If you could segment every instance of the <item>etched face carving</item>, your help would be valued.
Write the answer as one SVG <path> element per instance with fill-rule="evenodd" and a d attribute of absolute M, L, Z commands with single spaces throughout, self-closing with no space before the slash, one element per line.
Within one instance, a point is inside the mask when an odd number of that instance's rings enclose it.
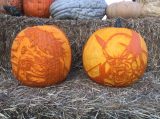
<path fill-rule="evenodd" d="M 61 31 L 56 28 L 47 26 L 42 26 L 44 27 L 34 27 L 28 28 L 20 33 L 16 38 L 14 42 L 12 47 L 11 58 L 13 72 L 17 79 L 19 79 L 23 83 L 30 86 L 47 86 L 53 84 L 55 84 L 64 80 L 70 68 L 71 60 L 71 52 L 69 44 L 65 36 Z"/>
<path fill-rule="evenodd" d="M 127 29 L 113 28 L 108 28 L 97 31 L 90 38 L 88 42 L 85 47 L 83 57 L 84 66 L 88 74 L 91 78 L 99 83 L 106 85 L 113 86 L 125 86 L 129 85 L 138 80 L 139 77 L 143 74 L 147 64 L 147 49 L 146 45 L 144 41 L 140 36 L 139 34 L 132 30 Z M 88 54 L 90 51 L 91 55 Z M 90 60 L 90 65 L 89 63 Z"/>

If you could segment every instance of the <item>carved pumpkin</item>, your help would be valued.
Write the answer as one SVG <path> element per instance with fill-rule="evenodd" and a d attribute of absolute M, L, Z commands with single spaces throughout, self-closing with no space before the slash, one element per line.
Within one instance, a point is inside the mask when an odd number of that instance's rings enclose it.
<path fill-rule="evenodd" d="M 20 10 L 21 10 L 22 6 L 22 0 L 0 0 L 0 13 L 6 13 L 6 12 L 3 8 L 3 6 L 14 6 Z"/>
<path fill-rule="evenodd" d="M 66 37 L 62 31 L 56 27 L 54 26 L 49 26 L 45 25 L 47 26 L 41 26 L 29 27 L 19 33 L 15 39 L 12 46 L 11 53 L 11 57 L 12 71 L 15 77 L 22 82 L 22 84 L 33 87 L 44 87 L 59 83 L 65 79 L 70 69 L 71 61 L 71 51 L 69 43 Z"/>
<path fill-rule="evenodd" d="M 40 17 L 49 17 L 50 16 L 49 12 L 49 8 L 51 4 L 53 1 L 54 0 L 23 0 L 23 4 L 24 10 L 25 15 L 29 16 Z"/>
<path fill-rule="evenodd" d="M 105 0 L 66 0 L 68 1 L 64 0 L 56 0 L 55 3 L 54 1 L 50 7 L 50 11 L 51 15 L 54 19 L 102 19 L 104 17 L 105 13 L 106 5 L 107 7 Z"/>
<path fill-rule="evenodd" d="M 139 79 L 143 74 L 146 68 L 147 64 L 148 51 L 144 40 L 138 33 L 130 29 L 122 28 L 114 28 L 110 27 L 112 28 L 106 28 L 96 31 L 89 39 L 85 46 L 83 54 L 83 61 L 84 67 L 87 73 L 91 79 L 101 84 L 110 86 L 119 87 L 127 86 L 133 83 Z"/>

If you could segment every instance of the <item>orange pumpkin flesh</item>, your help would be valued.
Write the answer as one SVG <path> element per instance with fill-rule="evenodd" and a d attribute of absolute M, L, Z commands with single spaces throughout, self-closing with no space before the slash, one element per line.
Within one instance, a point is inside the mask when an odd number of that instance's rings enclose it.
<path fill-rule="evenodd" d="M 43 18 L 47 17 L 45 18 L 49 17 L 50 13 L 49 15 L 49 8 L 53 1 L 54 0 L 23 0 L 23 4 L 24 10 L 25 15 L 29 16 L 40 17 L 45 17 Z"/>
<path fill-rule="evenodd" d="M 12 71 L 15 77 L 22 82 L 22 84 L 33 87 L 44 87 L 59 83 L 65 79 L 70 69 L 71 61 L 71 51 L 69 43 L 66 37 L 63 32 L 56 27 L 54 26 L 36 26 L 34 27 L 29 27 L 19 33 L 15 39 L 12 46 L 11 53 L 11 57 Z"/>
<path fill-rule="evenodd" d="M 146 68 L 147 64 L 148 51 L 144 40 L 138 33 L 132 30 L 124 28 L 105 28 L 97 31 L 91 36 L 85 46 L 83 54 L 83 64 L 86 71 L 90 78 L 98 83 L 105 85 L 117 87 L 122 87 L 127 86 L 133 83 L 139 79 L 143 74 Z"/>

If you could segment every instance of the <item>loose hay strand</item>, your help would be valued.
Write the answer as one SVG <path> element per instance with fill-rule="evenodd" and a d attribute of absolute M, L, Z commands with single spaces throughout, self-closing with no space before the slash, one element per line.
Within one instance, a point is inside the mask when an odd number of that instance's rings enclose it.
<path fill-rule="evenodd" d="M 42 89 L 38 89 L 22 86 L 11 76 L 12 80 L 0 79 L 4 83 L 0 83 L 0 94 L 5 98 L 0 104 L 0 114 L 1 114 L 8 118 L 13 118 L 14 116 L 20 118 L 22 117 L 27 118 L 38 118 L 36 117 L 43 118 L 66 118 L 71 119 L 80 118 L 84 119 L 92 117 L 95 118 L 127 118 L 137 118 L 141 119 L 146 118 L 152 119 L 151 118 L 160 119 L 160 84 L 154 83 L 156 73 L 149 72 L 145 74 L 145 75 L 141 81 L 137 83 L 130 87 L 126 88 L 119 89 L 101 86 L 93 82 L 85 75 L 83 71 L 77 71 L 73 73 L 75 74 L 69 76 L 67 81 L 62 84 Z M 3 99 L 0 97 L 1 101 Z"/>

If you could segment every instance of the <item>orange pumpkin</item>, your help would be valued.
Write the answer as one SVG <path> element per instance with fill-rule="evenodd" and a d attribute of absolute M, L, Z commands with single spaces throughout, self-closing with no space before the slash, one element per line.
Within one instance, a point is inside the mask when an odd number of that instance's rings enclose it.
<path fill-rule="evenodd" d="M 4 11 L 3 6 L 14 6 L 20 10 L 21 10 L 22 6 L 22 0 L 0 0 L 0 13 L 5 13 L 5 9 Z"/>
<path fill-rule="evenodd" d="M 47 26 L 41 26 L 29 27 L 20 32 L 15 39 L 12 46 L 11 51 L 11 57 L 12 71 L 15 77 L 22 82 L 22 84 L 33 87 L 44 87 L 59 83 L 65 79 L 70 69 L 71 63 L 71 49 L 68 41 L 67 38 L 61 30 L 54 26 L 49 26 L 45 25 Z"/>
<path fill-rule="evenodd" d="M 119 87 L 127 86 L 133 83 L 139 79 L 143 74 L 146 68 L 147 64 L 148 51 L 144 40 L 138 33 L 130 29 L 124 28 L 114 28 L 110 27 L 112 28 L 107 28 L 101 29 L 95 32 L 89 39 L 84 48 L 83 57 L 83 64 L 86 71 L 90 78 L 95 81 L 101 84 L 110 86 Z"/>
<path fill-rule="evenodd" d="M 29 16 L 40 17 L 49 17 L 50 13 L 49 15 L 49 8 L 51 4 L 53 1 L 54 0 L 23 0 L 23 4 L 24 10 L 25 15 Z"/>

